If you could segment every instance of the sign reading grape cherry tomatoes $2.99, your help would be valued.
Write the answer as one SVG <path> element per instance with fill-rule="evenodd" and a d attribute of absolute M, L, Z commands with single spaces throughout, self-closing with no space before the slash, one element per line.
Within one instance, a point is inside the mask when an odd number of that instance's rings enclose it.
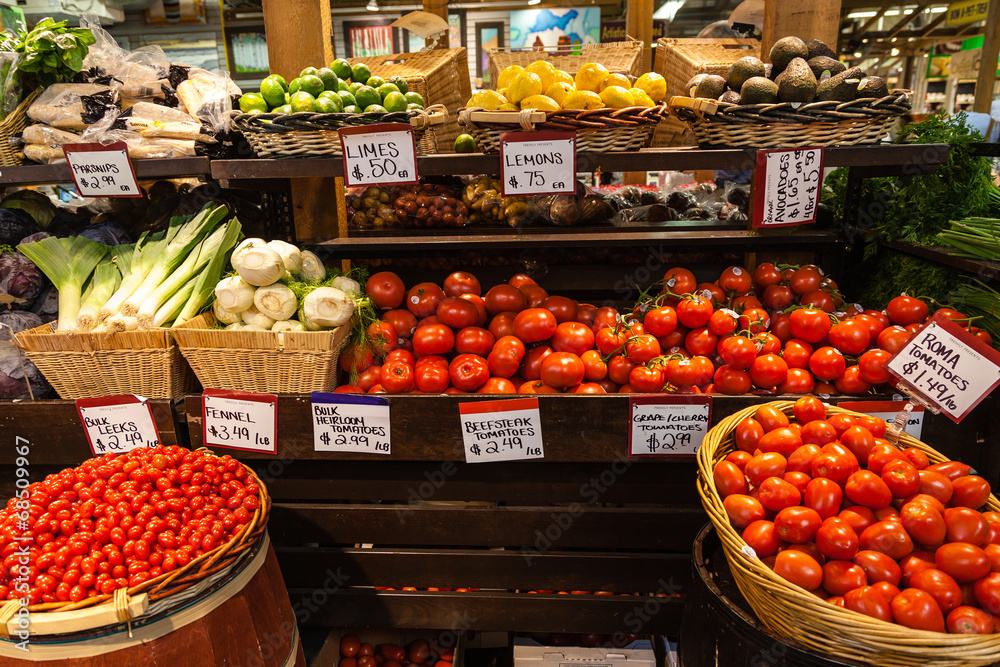
<path fill-rule="evenodd" d="M 630 396 L 629 456 L 695 455 L 704 437 L 708 432 L 711 419 L 711 396 Z"/>
<path fill-rule="evenodd" d="M 386 123 L 357 127 L 338 129 L 343 154 L 345 183 L 348 187 L 411 184 L 418 183 L 415 140 L 413 129 L 410 125 L 402 123 Z"/>
<path fill-rule="evenodd" d="M 937 408 L 957 424 L 988 394 L 1000 384 L 1000 353 L 943 316 L 936 315 L 908 341 L 886 364 L 886 369 L 899 380 L 900 386 L 919 400 Z"/>
<path fill-rule="evenodd" d="M 540 131 L 536 132 L 506 133 L 500 135 L 501 172 L 502 196 L 528 195 L 576 194 L 576 133 L 561 131 Z"/>
<path fill-rule="evenodd" d="M 544 457 L 541 423 L 537 397 L 461 403 L 459 407 L 461 424 L 467 463 L 540 459 Z"/>
<path fill-rule="evenodd" d="M 67 144 L 62 147 L 73 179 L 81 196 L 86 197 L 142 197 L 127 150 L 127 144 L 123 142 L 115 142 L 107 145 L 96 143 Z"/>
<path fill-rule="evenodd" d="M 121 454 L 133 449 L 157 447 L 161 442 L 147 398 L 134 395 L 119 395 L 75 400 L 75 406 L 78 412 L 93 453 L 98 456 L 109 453 Z"/>
<path fill-rule="evenodd" d="M 277 454 L 277 396 L 273 394 L 264 394 L 206 388 L 203 393 L 203 438 L 206 446 Z"/>
<path fill-rule="evenodd" d="M 818 147 L 789 150 L 759 150 L 756 155 L 756 168 L 753 178 L 753 202 L 752 219 L 754 227 L 769 227 L 805 224 L 815 221 L 821 190 L 823 158 L 823 148 Z"/>

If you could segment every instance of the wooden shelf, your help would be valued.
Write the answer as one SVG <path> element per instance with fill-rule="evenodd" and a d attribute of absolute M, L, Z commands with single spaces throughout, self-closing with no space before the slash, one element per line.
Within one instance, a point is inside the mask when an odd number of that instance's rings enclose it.
<path fill-rule="evenodd" d="M 919 257 L 975 275 L 982 279 L 997 279 L 1000 275 L 1000 262 L 994 262 L 965 258 L 950 254 L 950 249 L 938 246 L 924 246 L 902 241 L 885 241 L 882 245 L 911 255 Z"/>
<path fill-rule="evenodd" d="M 189 176 L 205 176 L 211 173 L 208 157 L 196 157 L 138 160 L 132 161 L 138 181 Z M 73 183 L 67 163 L 47 165 L 26 165 L 0 168 L 0 185 L 33 185 L 51 183 Z"/>

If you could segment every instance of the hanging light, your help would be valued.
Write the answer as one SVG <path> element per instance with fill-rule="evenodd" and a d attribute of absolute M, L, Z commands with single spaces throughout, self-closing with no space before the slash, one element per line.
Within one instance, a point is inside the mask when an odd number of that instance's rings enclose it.
<path fill-rule="evenodd" d="M 378 12 L 380 9 L 378 5 L 377 0 L 369 0 L 368 5 L 367 3 L 366 10 L 374 12 Z"/>
<path fill-rule="evenodd" d="M 527 5 L 531 6 L 540 4 L 540 0 L 527 0 Z"/>

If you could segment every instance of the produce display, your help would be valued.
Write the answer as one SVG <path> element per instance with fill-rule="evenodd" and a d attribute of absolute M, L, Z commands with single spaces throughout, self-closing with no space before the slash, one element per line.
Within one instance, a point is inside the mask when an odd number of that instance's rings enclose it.
<path fill-rule="evenodd" d="M 30 605 L 80 602 L 89 598 L 107 599 L 119 588 L 133 588 L 182 567 L 232 540 L 260 509 L 260 485 L 238 461 L 227 455 L 219 457 L 204 451 L 192 451 L 176 446 L 158 446 L 96 457 L 26 486 L 0 510 L 0 601 L 27 598 Z"/>
<path fill-rule="evenodd" d="M 857 99 L 880 98 L 890 94 L 885 80 L 878 76 L 868 75 L 858 67 L 848 68 L 837 59 L 836 52 L 820 40 L 789 36 L 776 41 L 770 52 L 770 64 L 752 56 L 746 56 L 734 62 L 726 76 L 703 73 L 695 75 L 684 87 L 688 97 L 716 100 L 727 104 L 766 105 L 780 102 L 807 103 L 818 101 L 850 102 Z"/>
<path fill-rule="evenodd" d="M 376 646 L 362 641 L 357 634 L 346 634 L 341 637 L 339 648 L 340 654 L 339 667 L 372 667 L 377 664 L 392 667 L 406 667 L 412 665 L 419 667 L 445 667 L 451 664 L 454 658 L 454 649 L 438 646 L 436 641 L 433 645 L 425 639 L 417 639 L 404 646 L 388 643 Z"/>
<path fill-rule="evenodd" d="M 816 397 L 802 397 L 795 402 L 792 418 L 768 404 L 735 426 L 735 450 L 714 466 L 713 479 L 731 523 L 763 562 L 782 578 L 834 604 L 877 619 L 920 630 L 967 634 L 990 634 L 998 631 L 996 614 L 1000 609 L 1000 514 L 987 508 L 991 485 L 957 460 L 931 465 L 925 453 L 917 448 L 901 449 L 885 439 L 886 425 L 882 419 L 828 413 Z"/>
<path fill-rule="evenodd" d="M 633 82 L 630 77 L 617 73 L 611 73 L 601 63 L 584 63 L 575 76 L 556 68 L 547 60 L 537 60 L 526 67 L 511 65 L 500 71 L 495 90 L 485 90 L 474 93 L 465 107 L 476 107 L 491 111 L 516 111 L 526 109 L 536 109 L 544 111 L 557 111 L 563 109 L 579 109 L 583 110 L 607 108 L 651 107 L 661 102 L 666 94 L 666 82 L 663 76 L 654 72 L 644 73 Z"/>
<path fill-rule="evenodd" d="M 425 102 L 421 94 L 410 90 L 406 80 L 398 76 L 392 76 L 387 79 L 372 75 L 368 66 L 362 63 L 352 64 L 346 59 L 336 59 L 327 68 L 306 67 L 289 83 L 280 75 L 272 74 L 261 80 L 259 93 L 248 93 L 239 98 L 239 107 L 243 113 L 267 113 L 318 112 L 322 113 L 401 112 L 424 108 Z"/>

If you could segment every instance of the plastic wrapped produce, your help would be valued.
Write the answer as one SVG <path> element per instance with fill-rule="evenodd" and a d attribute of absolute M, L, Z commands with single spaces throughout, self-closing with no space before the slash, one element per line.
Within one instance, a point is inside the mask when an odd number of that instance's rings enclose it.
<path fill-rule="evenodd" d="M 431 227 L 440 228 L 463 227 L 470 223 L 468 206 L 459 199 L 459 193 L 445 185 L 422 184 L 420 185 L 398 186 L 392 190 L 391 202 L 399 223 L 405 227 Z"/>
<path fill-rule="evenodd" d="M 356 188 L 347 198 L 347 217 L 351 227 L 362 229 L 380 229 L 392 226 L 396 226 L 400 223 L 397 214 L 391 204 L 391 192 L 389 188 L 371 186 L 364 188 Z"/>
<path fill-rule="evenodd" d="M 469 223 L 474 224 L 505 224 L 515 228 L 528 223 L 536 214 L 532 207 L 533 198 L 523 197 L 503 197 L 499 179 L 488 175 L 484 175 L 471 180 L 466 186 L 462 195 L 462 202 L 469 210 Z"/>

